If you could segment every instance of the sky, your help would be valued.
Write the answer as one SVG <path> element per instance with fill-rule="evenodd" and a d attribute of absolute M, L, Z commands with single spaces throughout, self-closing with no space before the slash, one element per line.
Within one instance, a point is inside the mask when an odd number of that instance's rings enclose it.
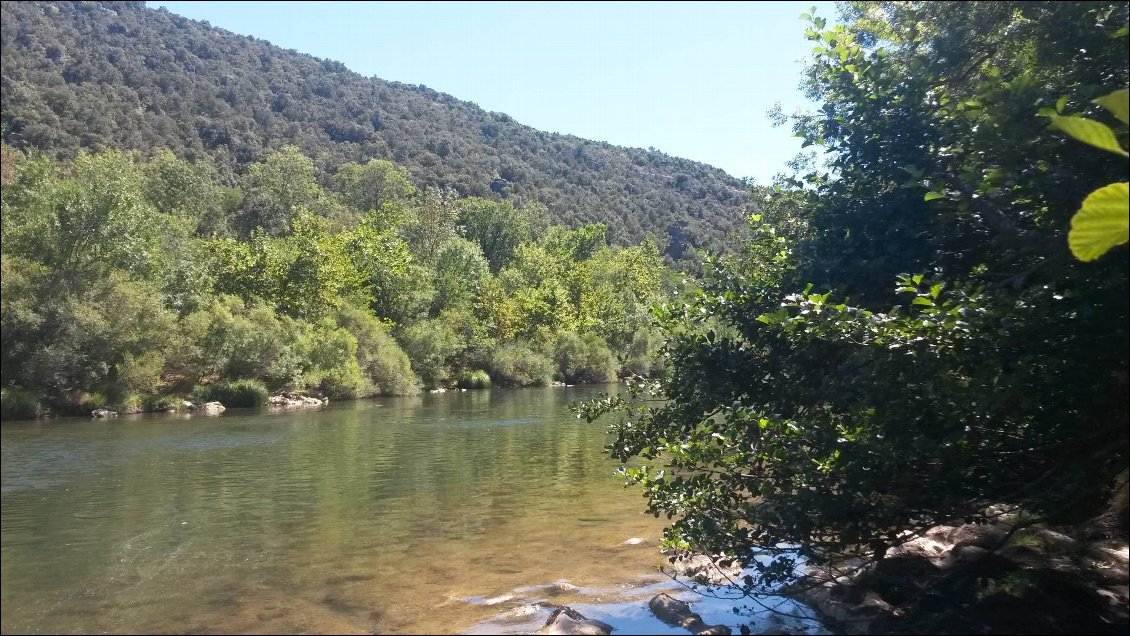
<path fill-rule="evenodd" d="M 155 7 L 317 57 L 337 60 L 361 75 L 427 86 L 492 111 L 502 112 L 531 127 L 629 147 L 649 148 L 716 166 L 737 177 L 750 177 L 767 184 L 801 148 L 787 126 L 774 128 L 766 113 L 778 101 L 785 113 L 812 108 L 799 89 L 802 67 L 813 46 L 802 35 L 806 24 L 798 16 L 813 7 L 831 22 L 835 15 L 833 2 L 606 2 L 594 3 L 474 2 L 147 2 Z"/>

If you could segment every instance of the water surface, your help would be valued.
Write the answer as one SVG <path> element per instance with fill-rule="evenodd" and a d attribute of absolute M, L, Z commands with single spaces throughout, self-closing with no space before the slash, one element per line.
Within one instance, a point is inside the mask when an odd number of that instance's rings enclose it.
<path fill-rule="evenodd" d="M 596 391 L 592 388 L 459 392 L 411 398 L 342 403 L 325 410 L 277 414 L 232 410 L 218 418 L 151 415 L 110 421 L 63 419 L 2 426 L 2 631 L 7 632 L 458 632 L 499 609 L 462 600 L 496 597 L 520 586 L 564 579 L 579 585 L 613 584 L 654 569 L 659 521 L 642 514 L 640 493 L 625 490 L 613 474 L 615 463 L 601 453 L 605 428 L 574 419 L 566 405 Z M 626 537 L 650 538 L 651 548 L 621 546 Z"/>
<path fill-rule="evenodd" d="M 567 404 L 613 386 L 464 392 L 334 404 L 325 410 L 282 413 L 230 410 L 219 418 L 149 415 L 113 420 L 67 419 L 3 424 L 2 433 L 2 621 L 4 633 L 443 633 L 533 629 L 546 611 L 532 601 L 574 603 L 611 619 L 619 611 L 647 620 L 643 602 L 662 578 L 655 573 L 662 522 L 644 513 L 641 492 L 624 488 L 602 446 L 607 442 L 604 423 L 588 424 L 570 414 Z M 631 536 L 646 540 L 640 545 L 624 545 Z"/>

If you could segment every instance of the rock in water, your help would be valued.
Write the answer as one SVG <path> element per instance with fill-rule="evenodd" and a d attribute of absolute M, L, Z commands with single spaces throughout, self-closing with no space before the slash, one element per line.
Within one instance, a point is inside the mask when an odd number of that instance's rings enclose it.
<path fill-rule="evenodd" d="M 209 402 L 204 404 L 199 407 L 200 412 L 205 415 L 218 415 L 227 409 L 218 401 L 216 402 Z"/>
<path fill-rule="evenodd" d="M 92 412 L 92 416 L 96 418 L 102 418 L 117 417 L 118 413 L 114 411 L 106 409 L 97 409 Z"/>
<path fill-rule="evenodd" d="M 597 620 L 589 619 L 568 607 L 561 607 L 552 613 L 543 628 L 537 634 L 559 635 L 607 636 L 612 632 L 612 626 Z"/>
<path fill-rule="evenodd" d="M 655 616 L 668 625 L 683 627 L 694 634 L 704 634 L 726 636 L 730 636 L 731 632 L 728 626 L 720 625 L 709 626 L 705 624 L 697 613 L 692 612 L 688 603 L 674 598 L 665 593 L 661 593 L 652 598 L 649 603 L 649 607 Z"/>

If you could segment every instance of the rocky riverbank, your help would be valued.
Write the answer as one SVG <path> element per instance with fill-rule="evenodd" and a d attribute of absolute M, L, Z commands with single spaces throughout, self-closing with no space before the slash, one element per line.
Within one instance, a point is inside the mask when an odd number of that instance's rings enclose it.
<path fill-rule="evenodd" d="M 848 634 L 903 633 L 1054 633 L 1127 634 L 1128 571 L 1130 564 L 1124 507 L 1080 526 L 1053 528 L 1040 524 L 1025 527 L 1022 516 L 999 509 L 989 510 L 993 523 L 938 526 L 892 549 L 879 562 L 846 564 L 855 571 L 843 576 L 829 575 L 827 571 L 812 570 L 807 578 L 785 589 L 785 593 L 814 608 L 827 625 Z"/>

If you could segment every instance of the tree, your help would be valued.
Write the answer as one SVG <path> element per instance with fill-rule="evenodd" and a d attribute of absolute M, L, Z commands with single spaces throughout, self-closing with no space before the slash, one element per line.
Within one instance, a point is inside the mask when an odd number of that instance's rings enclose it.
<path fill-rule="evenodd" d="M 346 163 L 339 167 L 334 177 L 334 183 L 344 202 L 362 212 L 381 209 L 382 205 L 403 203 L 415 194 L 416 190 L 406 169 L 387 160 L 373 159 L 363 165 L 352 162 Z"/>
<path fill-rule="evenodd" d="M 757 572 L 743 581 L 749 593 L 794 577 L 797 560 L 819 564 L 853 555 L 881 559 L 889 547 L 943 522 L 983 519 L 986 504 L 1005 503 L 1026 511 L 1032 518 L 1071 522 L 1095 513 L 1106 503 L 1116 476 L 1127 469 L 1127 255 L 1123 249 L 1088 265 L 1075 262 L 1066 246 L 1067 220 L 1087 191 L 1125 175 L 1102 159 L 1080 154 L 1036 115 L 1041 106 L 1090 103 L 1104 84 L 1127 82 L 1125 3 L 1039 3 L 853 3 L 845 24 L 829 28 L 817 17 L 807 36 L 815 43 L 808 88 L 824 103 L 817 113 L 793 120 L 807 144 L 825 147 L 827 164 L 797 180 L 807 189 L 768 191 L 767 217 L 753 217 L 746 252 L 709 261 L 701 292 L 657 312 L 665 330 L 665 373 L 628 396 L 598 399 L 584 409 L 588 417 L 619 410 L 611 450 L 621 461 L 643 458 L 625 471 L 629 481 L 643 486 L 652 512 L 675 518 L 664 538 L 669 547 L 734 556 Z M 633 398 L 663 400 L 638 410 Z M 800 214 L 777 222 L 772 214 Z"/>
<path fill-rule="evenodd" d="M 286 146 L 280 150 L 269 153 L 263 162 L 249 166 L 245 188 L 245 199 L 242 212 L 236 223 L 238 229 L 243 236 L 249 236 L 255 228 L 261 228 L 268 236 L 281 236 L 290 230 L 292 220 L 300 208 L 315 211 L 321 210 L 326 196 L 316 179 L 316 171 L 312 160 L 301 153 L 297 147 Z"/>
<path fill-rule="evenodd" d="M 524 211 L 516 208 L 508 202 L 474 198 L 469 198 L 460 202 L 458 225 L 462 236 L 479 244 L 490 265 L 492 272 L 496 273 L 512 258 L 518 245 L 529 240 L 531 235 L 530 219 Z"/>

